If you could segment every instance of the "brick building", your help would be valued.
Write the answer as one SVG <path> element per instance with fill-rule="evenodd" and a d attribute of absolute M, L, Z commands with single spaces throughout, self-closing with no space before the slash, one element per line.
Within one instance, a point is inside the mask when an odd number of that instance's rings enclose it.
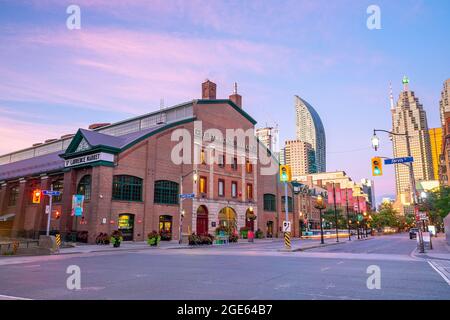
<path fill-rule="evenodd" d="M 0 235 L 34 237 L 45 231 L 47 218 L 45 208 L 49 198 L 44 196 L 39 204 L 32 204 L 32 194 L 34 190 L 58 190 L 62 196 L 54 197 L 51 224 L 51 230 L 66 234 L 77 234 L 79 240 L 85 240 L 92 243 L 100 232 L 109 233 L 120 228 L 127 240 L 145 240 L 148 233 L 154 230 L 164 231 L 168 239 L 179 239 L 181 224 L 183 236 L 195 232 L 201 234 L 212 233 L 220 225 L 232 225 L 237 229 L 246 226 L 252 230 L 261 229 L 265 236 L 277 236 L 284 216 L 284 190 L 278 179 L 278 164 L 269 151 L 254 139 L 254 126 L 256 122 L 242 107 L 242 98 L 236 91 L 227 99 L 216 99 L 216 84 L 208 80 L 202 84 L 202 98 L 113 124 L 98 124 L 86 129 L 79 129 L 76 134 L 67 135 L 0 157 Z M 295 201 L 292 185 L 289 189 L 290 220 L 294 223 L 294 236 L 298 236 L 300 220 L 297 215 L 300 204 Z M 74 195 L 84 195 L 83 216 L 74 216 L 72 201 Z M 243 139 L 227 136 L 230 129 L 252 132 Z M 179 193 L 195 195 L 180 202 Z M 228 152 L 230 144 L 236 152 Z"/>

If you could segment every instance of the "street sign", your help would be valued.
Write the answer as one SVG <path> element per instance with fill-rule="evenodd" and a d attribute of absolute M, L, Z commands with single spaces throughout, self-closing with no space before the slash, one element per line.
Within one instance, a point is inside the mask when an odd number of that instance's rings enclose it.
<path fill-rule="evenodd" d="M 399 157 L 401 158 L 386 159 L 384 160 L 384 164 L 387 165 L 393 164 L 406 163 L 410 163 L 414 161 L 413 157 Z"/>
<path fill-rule="evenodd" d="M 283 232 L 291 232 L 291 222 L 289 221 L 283 221 Z"/>
<path fill-rule="evenodd" d="M 60 196 L 61 194 L 61 192 L 59 191 L 48 190 L 44 190 L 42 191 L 43 195 L 50 196 Z"/>
<path fill-rule="evenodd" d="M 190 199 L 195 197 L 195 193 L 190 193 L 188 194 L 181 194 L 178 196 L 182 199 Z"/>

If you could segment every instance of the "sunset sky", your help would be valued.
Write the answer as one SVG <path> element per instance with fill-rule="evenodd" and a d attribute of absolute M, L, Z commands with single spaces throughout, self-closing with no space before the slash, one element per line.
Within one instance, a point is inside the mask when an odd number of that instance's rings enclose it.
<path fill-rule="evenodd" d="M 443 81 L 450 77 L 449 0 L 407 1 L 348 0 L 304 1 L 208 1 L 186 0 L 182 1 L 44 0 L 40 1 L 0 0 L 0 155 L 84 128 L 95 122 L 113 122 L 159 109 L 160 98 L 169 106 L 201 97 L 200 83 L 208 78 L 218 84 L 218 98 L 226 98 L 232 91 L 233 82 L 237 81 L 245 110 L 258 121 L 258 126 L 279 124 L 281 140 L 295 138 L 295 127 L 293 97 L 297 94 L 313 105 L 321 117 L 326 130 L 328 171 L 344 170 L 355 180 L 370 176 L 370 159 L 375 153 L 369 145 L 373 128 L 391 129 L 388 82 L 392 81 L 395 100 L 401 89 L 401 80 L 406 73 L 410 79 L 410 88 L 415 91 L 427 112 L 429 128 L 439 126 L 439 97 Z M 375 189 L 378 201 L 383 196 L 395 196 L 393 168 L 386 168 L 384 176 L 375 180 Z M 67 8 L 71 3 L 81 7 L 81 30 L 66 29 Z M 376 3 L 381 9 L 381 30 L 370 30 L 366 27 L 367 7 Z M 390 156 L 392 152 L 389 139 L 382 135 L 379 155 Z"/>

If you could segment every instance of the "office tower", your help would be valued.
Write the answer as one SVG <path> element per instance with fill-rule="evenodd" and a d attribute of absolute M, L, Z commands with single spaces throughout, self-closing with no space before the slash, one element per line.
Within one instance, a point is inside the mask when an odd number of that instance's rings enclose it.
<path fill-rule="evenodd" d="M 305 142 L 300 140 L 288 140 L 285 144 L 285 164 L 290 165 L 291 167 L 292 176 L 295 177 L 301 175 L 312 173 L 316 173 L 317 171 L 315 157 L 315 153 L 310 143 Z"/>
<path fill-rule="evenodd" d="M 439 170 L 440 156 L 442 152 L 442 128 L 430 128 L 429 131 L 430 140 L 432 157 L 433 172 L 434 174 L 433 179 L 435 180 L 439 180 Z"/>
<path fill-rule="evenodd" d="M 394 107 L 392 93 L 391 97 L 392 131 L 399 135 L 392 135 L 394 157 L 404 157 L 408 156 L 407 146 L 409 140 L 410 156 L 414 157 L 413 168 L 415 181 L 430 180 L 434 177 L 433 171 L 431 150 L 426 113 L 414 92 L 409 89 L 409 79 L 405 76 L 403 80 L 403 90 L 400 94 L 396 105 Z M 412 203 L 412 183 L 408 166 L 403 164 L 395 164 L 397 204 L 403 208 L 403 213 L 412 213 L 414 209 L 410 206 Z M 404 134 L 405 134 L 409 136 L 408 142 Z"/>

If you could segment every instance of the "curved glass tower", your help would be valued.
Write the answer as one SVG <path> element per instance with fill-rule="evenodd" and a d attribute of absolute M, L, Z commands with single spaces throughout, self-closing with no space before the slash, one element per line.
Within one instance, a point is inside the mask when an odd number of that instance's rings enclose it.
<path fill-rule="evenodd" d="M 296 112 L 296 131 L 297 139 L 311 144 L 315 153 L 315 157 L 317 172 L 326 172 L 326 144 L 325 131 L 321 119 L 316 111 L 309 103 L 298 96 L 294 96 L 294 101 Z"/>

